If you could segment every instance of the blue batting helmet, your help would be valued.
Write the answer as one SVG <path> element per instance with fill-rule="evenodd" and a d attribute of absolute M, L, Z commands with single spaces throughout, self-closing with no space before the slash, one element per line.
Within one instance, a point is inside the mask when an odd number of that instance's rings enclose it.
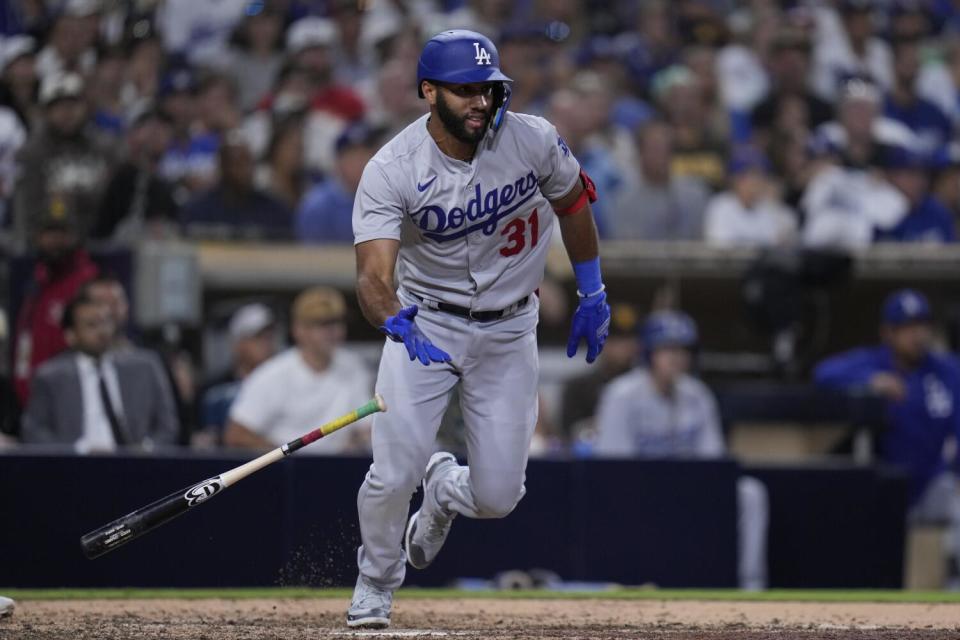
<path fill-rule="evenodd" d="M 485 36 L 473 31 L 459 29 L 445 31 L 434 36 L 425 44 L 419 59 L 417 71 L 418 96 L 424 98 L 421 86 L 423 80 L 432 80 L 456 84 L 486 82 L 512 82 L 512 79 L 501 73 L 499 54 L 493 42 Z"/>
<path fill-rule="evenodd" d="M 653 350 L 663 347 L 674 347 L 693 348 L 698 341 L 698 334 L 696 325 L 692 318 L 683 312 L 675 311 L 657 311 L 648 316 L 641 329 L 641 338 L 643 351 L 648 356 Z"/>

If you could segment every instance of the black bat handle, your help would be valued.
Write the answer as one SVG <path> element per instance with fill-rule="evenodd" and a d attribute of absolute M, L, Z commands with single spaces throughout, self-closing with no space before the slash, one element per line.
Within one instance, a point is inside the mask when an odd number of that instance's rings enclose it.
<path fill-rule="evenodd" d="M 221 491 L 225 487 L 219 475 L 173 493 L 84 535 L 81 539 L 81 547 L 87 558 L 93 559 L 113 550 L 169 521 L 193 507 L 201 504 Z"/>

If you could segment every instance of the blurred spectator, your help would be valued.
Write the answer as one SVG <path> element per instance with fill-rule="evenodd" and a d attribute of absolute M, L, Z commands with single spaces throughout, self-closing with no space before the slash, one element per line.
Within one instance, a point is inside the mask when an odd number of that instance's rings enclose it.
<path fill-rule="evenodd" d="M 855 349 L 829 358 L 819 364 L 814 371 L 814 379 L 820 386 L 851 392 L 869 392 L 886 399 L 888 428 L 880 439 L 880 452 L 884 461 L 901 467 L 910 474 L 910 521 L 916 522 L 950 523 L 951 531 L 949 545 L 950 577 L 959 578 L 957 560 L 960 556 L 960 490 L 957 486 L 955 460 L 945 461 L 945 444 L 949 438 L 960 438 L 960 367 L 954 355 L 934 352 L 932 329 L 933 315 L 926 297 L 917 291 L 906 289 L 889 294 L 883 305 L 881 319 L 882 346 Z"/>
<path fill-rule="evenodd" d="M 272 448 L 290 441 L 326 422 L 347 413 L 368 400 L 373 388 L 373 380 L 360 359 L 341 346 L 346 334 L 346 310 L 344 298 L 338 291 L 324 287 L 314 287 L 301 293 L 294 302 L 292 309 L 292 333 L 295 346 L 273 357 L 255 370 L 245 381 L 230 411 L 230 420 L 224 435 L 224 442 L 229 446 L 253 448 Z M 306 451 L 321 454 L 336 454 L 367 449 L 365 441 L 369 428 L 369 420 L 322 439 Z"/>
<path fill-rule="evenodd" d="M 284 19 L 281 12 L 274 2 L 254 2 L 248 4 L 244 17 L 234 32 L 229 53 L 229 70 L 238 89 L 240 107 L 245 112 L 254 108 L 259 100 L 268 93 L 283 62 L 283 43 Z"/>
<path fill-rule="evenodd" d="M 542 115 L 549 97 L 550 89 L 547 71 L 547 58 L 550 54 L 542 30 L 530 26 L 504 29 L 498 43 L 502 69 L 507 76 L 513 79 L 511 102 L 511 110 L 515 112 Z"/>
<path fill-rule="evenodd" d="M 388 133 L 383 137 L 388 140 L 419 117 L 425 112 L 424 101 L 420 100 L 415 92 L 409 90 L 410 66 L 402 60 L 388 60 L 379 68 L 374 95 L 375 100 L 371 102 L 370 122 L 385 129 Z"/>
<path fill-rule="evenodd" d="M 346 125 L 363 117 L 365 112 L 365 105 L 357 93 L 350 87 L 335 82 L 335 46 L 338 40 L 336 25 L 329 19 L 309 17 L 295 22 L 289 29 L 287 35 L 287 53 L 296 65 L 309 74 L 310 90 L 310 114 L 307 121 L 305 145 L 308 169 L 325 173 L 334 167 L 334 142 Z M 272 107 L 272 100 L 268 99 L 266 107 Z"/>
<path fill-rule="evenodd" d="M 835 120 L 823 124 L 816 129 L 811 144 L 815 154 L 832 156 L 843 165 L 853 168 L 863 169 L 882 166 L 887 146 L 900 146 L 917 149 L 917 138 L 909 128 L 902 123 L 882 115 L 882 97 L 876 86 L 858 77 L 845 84 L 836 108 Z"/>
<path fill-rule="evenodd" d="M 54 198 L 35 224 L 32 241 L 37 260 L 32 279 L 19 309 L 14 340 L 14 384 L 21 406 L 25 406 L 29 393 L 30 382 L 38 366 L 65 349 L 67 345 L 61 326 L 61 318 L 64 308 L 84 282 L 94 277 L 98 270 L 78 242 L 77 223 L 74 215 L 62 199 Z"/>
<path fill-rule="evenodd" d="M 353 244 L 352 216 L 354 200 L 361 176 L 366 165 L 379 148 L 383 132 L 362 123 L 355 123 L 347 128 L 336 142 L 337 159 L 336 172 L 328 178 L 314 186 L 305 196 L 297 213 L 296 230 L 298 239 L 304 242 Z"/>
<path fill-rule="evenodd" d="M 123 44 L 126 60 L 124 75 L 125 82 L 122 93 L 122 100 L 129 114 L 143 112 L 157 101 L 160 86 L 161 70 L 165 61 L 161 42 L 153 24 L 148 18 L 133 21 L 129 26 Z"/>
<path fill-rule="evenodd" d="M 160 169 L 161 176 L 175 186 L 174 199 L 181 205 L 191 196 L 211 186 L 217 179 L 217 158 L 219 139 L 215 132 L 197 129 L 198 102 L 196 96 L 197 85 L 193 72 L 186 68 L 177 68 L 166 73 L 161 82 L 159 90 L 159 109 L 173 124 L 173 139 L 161 162 Z"/>
<path fill-rule="evenodd" d="M 186 235 L 192 238 L 247 240 L 283 240 L 292 238 L 292 212 L 287 206 L 269 194 L 254 186 L 254 159 L 246 140 L 236 131 L 227 136 L 220 147 L 220 179 L 214 187 L 196 196 L 184 206 L 181 212 L 181 221 Z"/>
<path fill-rule="evenodd" d="M 277 327 L 274 315 L 268 307 L 258 302 L 240 307 L 230 319 L 228 330 L 232 359 L 230 371 L 201 392 L 201 407 L 200 426 L 207 437 L 216 442 L 220 442 L 229 417 L 231 407 L 239 392 L 243 381 L 260 365 L 275 355 L 278 342 Z"/>
<path fill-rule="evenodd" d="M 691 318 L 681 312 L 661 311 L 650 315 L 641 329 L 643 365 L 614 379 L 602 393 L 597 416 L 598 430 L 595 451 L 598 456 L 623 457 L 716 459 L 726 455 L 718 408 L 712 391 L 691 373 L 691 352 L 697 345 L 697 329 Z M 737 481 L 739 582 L 742 589 L 756 590 L 765 588 L 767 583 L 766 546 L 769 507 L 766 487 L 754 478 L 743 476 Z"/>
<path fill-rule="evenodd" d="M 744 143 L 750 138 L 749 119 L 752 110 L 770 93 L 770 83 L 776 81 L 774 68 L 769 75 L 764 63 L 772 58 L 771 52 L 775 50 L 777 31 L 780 27 L 781 17 L 777 8 L 766 3 L 761 3 L 754 7 L 746 7 L 728 18 L 728 23 L 736 39 L 722 48 L 716 56 L 716 81 L 722 103 L 733 119 L 732 137 L 735 142 Z"/>
<path fill-rule="evenodd" d="M 250 11 L 264 3 L 259 0 L 166 0 L 158 5 L 157 18 L 159 30 L 163 34 L 164 44 L 167 53 L 188 60 L 192 65 L 216 60 L 223 55 L 229 37 L 235 26 L 242 18 L 245 11 Z"/>
<path fill-rule="evenodd" d="M 812 84 L 820 98 L 833 102 L 840 94 L 843 83 L 851 77 L 866 77 L 886 91 L 893 87 L 893 59 L 889 46 L 875 34 L 872 14 L 876 6 L 875 0 L 839 0 L 839 11 L 825 5 L 816 7 L 816 31 L 814 47 Z"/>
<path fill-rule="evenodd" d="M 114 335 L 111 344 L 111 350 L 136 352 L 143 357 L 156 360 L 171 391 L 181 431 L 177 441 L 182 444 L 189 443 L 189 431 L 194 421 L 193 403 L 194 399 L 194 375 L 188 356 L 166 344 L 161 348 L 143 347 L 130 321 L 130 308 L 129 299 L 123 284 L 115 275 L 101 273 L 83 284 L 78 294 L 104 306 L 107 310 L 114 329 Z"/>
<path fill-rule="evenodd" d="M 936 105 L 950 120 L 952 127 L 956 127 L 960 122 L 960 101 L 957 97 L 960 86 L 960 38 L 956 34 L 943 41 L 942 52 L 943 60 L 925 60 L 920 71 L 916 87 L 918 95 Z"/>
<path fill-rule="evenodd" d="M 649 0 L 640 3 L 637 22 L 635 30 L 624 35 L 626 50 L 625 63 L 636 85 L 647 88 L 656 74 L 676 63 L 679 55 L 680 45 L 671 14 L 671 3 L 665 0 Z"/>
<path fill-rule="evenodd" d="M 123 100 L 123 92 L 127 62 L 125 52 L 117 48 L 102 51 L 87 84 L 86 97 L 90 108 L 92 129 L 108 142 L 113 143 L 121 139 L 127 125 L 126 105 Z"/>
<path fill-rule="evenodd" d="M 178 220 L 178 207 L 173 197 L 172 186 L 159 175 L 159 165 L 171 142 L 173 131 L 172 123 L 165 114 L 154 110 L 146 110 L 136 116 L 128 128 L 126 158 L 114 171 L 107 185 L 97 218 L 91 234 L 93 238 L 109 238 L 118 243 L 130 245 L 145 239 L 167 238 L 175 233 Z"/>
<path fill-rule="evenodd" d="M 12 36 L 0 41 L 0 104 L 12 110 L 16 115 L 24 129 L 30 130 L 38 117 L 35 99 L 38 82 L 35 63 L 35 40 L 28 36 Z"/>
<path fill-rule="evenodd" d="M 876 229 L 885 230 L 896 226 L 907 213 L 909 206 L 906 197 L 872 169 L 883 166 L 885 156 L 893 146 L 912 147 L 916 141 L 914 135 L 902 124 L 879 115 L 880 96 L 875 86 L 860 80 L 847 82 L 837 110 L 839 119 L 821 125 L 815 133 L 813 144 L 816 153 L 821 154 L 820 167 L 810 180 L 801 202 L 806 218 L 802 231 L 803 243 L 808 246 L 853 249 L 866 247 L 872 242 Z"/>
<path fill-rule="evenodd" d="M 891 228 L 878 230 L 875 240 L 882 241 L 943 243 L 956 241 L 953 217 L 949 209 L 929 192 L 928 164 L 924 156 L 917 152 L 904 148 L 893 148 L 888 151 L 885 163 L 887 180 L 907 198 L 909 208 L 906 214 L 897 225 Z"/>
<path fill-rule="evenodd" d="M 751 118 L 754 140 L 770 153 L 770 148 L 781 135 L 796 131 L 808 131 L 833 118 L 833 107 L 811 92 L 808 87 L 811 43 L 807 35 L 799 28 L 783 28 L 774 38 L 770 58 L 766 61 L 771 83 L 771 91 L 752 111 Z"/>
<path fill-rule="evenodd" d="M 49 77 L 71 72 L 86 76 L 93 72 L 97 59 L 96 45 L 99 33 L 100 15 L 100 0 L 64 0 L 54 18 L 45 47 L 37 54 L 36 65 L 38 76 L 45 81 Z"/>
<path fill-rule="evenodd" d="M 242 123 L 242 113 L 240 109 L 238 91 L 236 85 L 229 76 L 211 73 L 204 76 L 199 83 L 196 94 L 196 125 L 201 131 L 215 135 L 218 139 L 228 132 L 237 128 Z"/>
<path fill-rule="evenodd" d="M 267 149 L 262 164 L 257 168 L 256 181 L 258 186 L 285 204 L 289 208 L 294 209 L 299 205 L 306 189 L 310 186 L 309 176 L 304 163 L 303 133 L 304 129 L 303 118 L 299 113 L 285 117 L 273 127 L 273 137 Z"/>
<path fill-rule="evenodd" d="M 31 386 L 31 396 L 23 417 L 22 438 L 25 443 L 72 445 L 78 453 L 110 451 L 129 446 L 150 449 L 155 445 L 173 444 L 179 428 L 173 400 L 159 363 L 153 355 L 139 350 L 111 350 L 115 329 L 107 307 L 86 297 L 78 296 L 67 305 L 63 315 L 63 328 L 70 350 L 46 362 L 39 368 Z"/>
<path fill-rule="evenodd" d="M 346 86 L 356 86 L 374 74 L 377 62 L 371 49 L 364 38 L 364 22 L 365 12 L 355 0 L 330 0 L 328 14 L 336 27 L 338 36 L 335 57 L 335 81 Z"/>
<path fill-rule="evenodd" d="M 79 238 L 86 239 L 95 220 L 103 191 L 113 164 L 113 155 L 86 131 L 89 120 L 86 106 L 82 99 L 83 81 L 78 74 L 68 73 L 46 77 L 41 87 L 39 99 L 44 111 L 43 127 L 31 133 L 19 156 L 20 170 L 15 192 L 15 229 L 18 242 L 22 247 L 31 235 L 44 204 L 54 197 L 65 200 L 76 220 Z"/>
<path fill-rule="evenodd" d="M 769 161 L 755 149 L 745 147 L 734 151 L 728 168 L 730 190 L 714 195 L 705 210 L 704 239 L 710 245 L 721 247 L 745 247 L 764 248 L 791 243 L 796 238 L 797 222 L 795 214 L 780 201 L 769 179 Z"/>
<path fill-rule="evenodd" d="M 609 235 L 618 239 L 667 240 L 698 240 L 702 237 L 703 213 L 709 197 L 709 188 L 697 178 L 686 176 L 676 176 L 673 172 L 674 135 L 670 126 L 662 121 L 651 121 L 640 128 L 637 133 L 640 162 L 634 175 L 624 175 L 624 186 L 609 211 Z"/>
<path fill-rule="evenodd" d="M 652 89 L 658 108 L 673 129 L 673 147 L 671 169 L 674 176 L 698 178 L 713 188 L 721 188 L 724 183 L 725 158 L 726 150 L 723 135 L 720 131 L 714 103 L 708 101 L 705 84 L 688 66 L 675 65 L 657 74 L 653 81 Z"/>
<path fill-rule="evenodd" d="M 598 361 L 599 366 L 590 368 L 588 372 L 569 379 L 564 386 L 562 394 L 562 429 L 565 440 L 571 444 L 576 454 L 579 441 L 588 439 L 588 435 L 595 431 L 593 421 L 602 389 L 613 379 L 627 372 L 634 366 L 637 353 L 637 333 L 639 326 L 639 314 L 633 305 L 621 303 L 611 305 L 610 333 Z"/>
<path fill-rule="evenodd" d="M 952 124 L 947 116 L 933 103 L 919 96 L 916 89 L 921 62 L 920 57 L 920 42 L 915 39 L 901 39 L 894 42 L 894 65 L 895 79 L 893 88 L 886 97 L 884 103 L 884 115 L 902 123 L 911 129 L 916 137 L 916 151 L 931 155 L 942 150 L 952 139 Z"/>
<path fill-rule="evenodd" d="M 445 16 L 445 23 L 436 30 L 438 31 L 446 29 L 465 28 L 487 34 L 496 34 L 502 25 L 509 24 L 516 9 L 515 4 L 512 0 L 467 0 L 457 9 Z"/>

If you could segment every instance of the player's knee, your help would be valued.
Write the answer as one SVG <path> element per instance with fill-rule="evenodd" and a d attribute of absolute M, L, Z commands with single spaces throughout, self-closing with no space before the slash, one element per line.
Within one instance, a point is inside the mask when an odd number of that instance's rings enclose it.
<path fill-rule="evenodd" d="M 510 514 L 519 502 L 525 493 L 525 489 L 521 481 L 519 484 L 493 484 L 474 486 L 474 495 L 478 512 L 480 518 L 503 518 Z"/>
<path fill-rule="evenodd" d="M 388 494 L 403 494 L 412 495 L 421 479 L 415 468 L 387 470 L 378 467 L 374 464 L 370 467 L 366 479 L 366 485 L 377 493 Z"/>

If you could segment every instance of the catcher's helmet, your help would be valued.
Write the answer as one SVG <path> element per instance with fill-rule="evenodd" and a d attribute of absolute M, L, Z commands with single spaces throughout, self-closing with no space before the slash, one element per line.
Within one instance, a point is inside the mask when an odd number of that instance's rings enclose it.
<path fill-rule="evenodd" d="M 698 339 L 697 327 L 691 317 L 684 313 L 677 311 L 659 311 L 651 314 L 641 328 L 641 337 L 643 352 L 648 356 L 653 350 L 663 347 L 679 347 L 691 349 L 696 346 Z"/>
<path fill-rule="evenodd" d="M 482 34 L 468 30 L 457 29 L 441 32 L 430 39 L 423 48 L 419 59 L 417 71 L 417 88 L 419 97 L 423 99 L 422 84 L 423 80 L 430 80 L 455 84 L 490 82 L 499 82 L 499 87 L 494 96 L 494 109 L 491 126 L 495 131 L 500 125 L 510 100 L 510 84 L 513 80 L 501 72 L 499 54 L 493 42 Z"/>

